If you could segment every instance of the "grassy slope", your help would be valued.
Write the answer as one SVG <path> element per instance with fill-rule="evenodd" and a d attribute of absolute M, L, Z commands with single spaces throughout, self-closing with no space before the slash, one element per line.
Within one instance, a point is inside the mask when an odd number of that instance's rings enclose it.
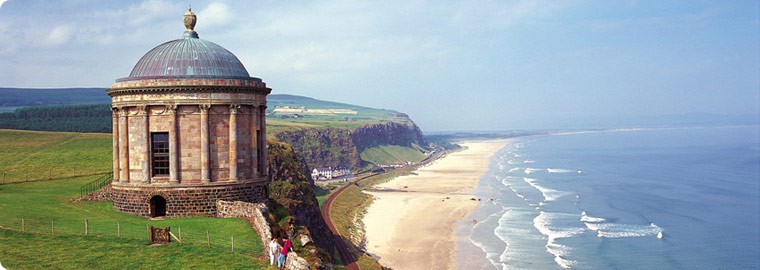
<path fill-rule="evenodd" d="M 394 145 L 383 145 L 379 146 L 368 148 L 360 153 L 362 160 L 376 164 L 396 164 L 408 161 L 414 162 L 416 163 L 422 161 L 426 156 L 419 151 L 413 148 Z"/>
<path fill-rule="evenodd" d="M 111 157 L 111 134 L 59 133 L 9 130 L 0 130 L 0 182 L 4 183 L 29 180 L 69 177 L 79 175 L 89 175 L 110 172 L 112 168 Z"/>
<path fill-rule="evenodd" d="M 264 267 L 264 260 L 254 258 L 261 254 L 262 248 L 258 237 L 247 221 L 242 219 L 180 218 L 155 221 L 114 211 L 110 203 L 94 202 L 71 203 L 78 195 L 80 186 L 99 177 L 95 175 L 68 178 L 63 180 L 41 181 L 0 185 L 0 261 L 5 267 L 18 268 L 49 268 L 72 269 L 90 268 L 97 263 L 98 268 L 120 268 L 124 267 L 177 269 L 190 267 L 203 269 L 222 268 Z M 65 133 L 27 132 L 0 130 L 0 164 L 12 163 L 32 171 L 43 171 L 50 166 L 70 164 L 87 167 L 106 168 L 110 166 L 110 135 Z M 172 232 L 178 236 L 181 227 L 183 242 L 157 247 L 149 247 L 146 226 L 172 227 Z M 84 236 L 83 219 L 88 219 L 90 236 Z M 235 254 L 231 253 L 230 236 L 235 238 Z M 27 233 L 20 233 L 22 217 Z M 118 221 L 121 231 L 121 239 L 116 238 Z M 211 239 L 211 246 L 207 247 L 207 230 Z M 51 236 L 51 225 L 55 226 L 55 236 Z M 101 137 L 105 137 L 108 142 L 104 144 Z M 113 261 L 102 262 L 106 258 Z"/>
<path fill-rule="evenodd" d="M 307 97 L 288 95 L 269 95 L 267 100 L 268 106 L 267 112 L 271 114 L 267 117 L 268 124 L 274 121 L 279 122 L 286 122 L 305 125 L 324 127 L 355 128 L 363 125 L 390 121 L 404 123 L 410 123 L 409 119 L 405 117 L 400 117 L 399 113 L 391 110 L 377 109 L 370 108 L 348 104 L 319 100 Z M 284 115 L 272 113 L 274 109 L 279 106 L 304 107 L 308 109 L 350 109 L 358 112 L 354 115 L 347 114 L 325 115 L 302 115 L 298 118 L 291 118 Z"/>

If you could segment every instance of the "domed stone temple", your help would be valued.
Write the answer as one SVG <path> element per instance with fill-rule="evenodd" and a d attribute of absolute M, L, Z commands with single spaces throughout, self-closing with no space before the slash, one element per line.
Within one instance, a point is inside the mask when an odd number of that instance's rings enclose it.
<path fill-rule="evenodd" d="M 113 123 L 113 176 L 112 191 L 113 207 L 119 211 L 148 217 L 165 216 L 215 216 L 217 200 L 256 202 L 264 202 L 268 196 L 267 187 L 265 120 L 266 97 L 271 91 L 261 79 L 250 76 L 238 58 L 229 51 L 212 42 L 200 39 L 195 30 L 196 16 L 189 10 L 184 15 L 185 31 L 182 38 L 166 42 L 147 52 L 136 64 L 128 77 L 119 79 L 106 92 L 112 99 Z"/>

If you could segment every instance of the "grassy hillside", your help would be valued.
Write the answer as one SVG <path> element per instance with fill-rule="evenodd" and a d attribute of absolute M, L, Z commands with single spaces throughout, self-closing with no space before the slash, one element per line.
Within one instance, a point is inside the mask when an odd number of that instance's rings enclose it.
<path fill-rule="evenodd" d="M 95 202 L 72 202 L 79 196 L 79 187 L 101 176 L 93 175 L 20 183 L 7 183 L 26 180 L 33 177 L 8 178 L 5 184 L 0 184 L 0 262 L 8 269 L 81 269 L 98 268 L 183 269 L 189 266 L 199 269 L 232 268 L 251 268 L 266 269 L 265 260 L 256 258 L 263 252 L 259 238 L 248 221 L 241 219 L 191 218 L 175 218 L 163 220 L 153 220 L 114 211 L 111 203 Z M 64 171 L 51 173 L 54 179 L 68 171 L 79 174 L 110 171 L 111 161 L 110 134 L 55 133 L 0 130 L 0 165 L 4 170 L 13 172 L 17 176 L 26 172 L 44 178 L 49 175 L 48 168 L 60 168 Z M 149 245 L 146 225 L 169 227 L 175 235 L 182 234 L 182 242 L 153 247 Z M 89 235 L 84 237 L 84 219 L 88 219 Z M 231 236 L 235 244 L 235 253 L 232 253 Z M 211 242 L 207 243 L 207 232 Z"/>
<path fill-rule="evenodd" d="M 317 126 L 328 127 L 354 128 L 361 125 L 389 121 L 405 123 L 411 123 L 407 115 L 392 110 L 376 109 L 348 104 L 320 100 L 307 97 L 281 94 L 279 95 L 269 95 L 267 98 L 268 107 L 267 111 L 268 115 L 268 121 L 297 123 Z M 285 108 L 295 109 L 288 112 L 282 109 Z"/>
<path fill-rule="evenodd" d="M 389 164 L 399 164 L 407 162 L 407 161 L 416 163 L 422 161 L 426 156 L 418 150 L 413 148 L 394 145 L 382 145 L 379 146 L 368 148 L 360 153 L 362 160 L 378 165 Z"/>
<path fill-rule="evenodd" d="M 56 179 L 75 176 L 109 173 L 112 169 L 112 145 L 111 134 L 69 133 L 59 132 L 61 133 L 10 130 L 0 130 L 0 182 L 5 183 L 31 180 L 50 179 Z"/>

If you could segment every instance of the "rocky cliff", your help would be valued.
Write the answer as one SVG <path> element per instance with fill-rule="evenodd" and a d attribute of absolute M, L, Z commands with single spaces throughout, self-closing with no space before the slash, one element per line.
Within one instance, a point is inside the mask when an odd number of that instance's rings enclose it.
<path fill-rule="evenodd" d="M 371 124 L 361 126 L 351 133 L 351 139 L 359 153 L 370 147 L 380 145 L 394 145 L 410 147 L 414 144 L 421 146 L 426 147 L 428 143 L 422 133 L 418 126 L 412 123 L 383 122 L 385 123 Z"/>
<path fill-rule="evenodd" d="M 351 130 L 342 128 L 329 127 L 327 128 L 309 128 L 292 131 L 281 132 L 276 135 L 276 139 L 280 141 L 286 142 L 292 146 L 298 154 L 307 163 L 309 168 L 334 167 L 349 167 L 353 169 L 361 167 L 361 161 L 358 150 L 351 136 Z"/>
<path fill-rule="evenodd" d="M 302 256 L 306 256 L 307 260 L 318 265 L 324 265 L 331 262 L 329 254 L 333 249 L 334 244 L 331 232 L 322 218 L 320 209 L 310 181 L 305 163 L 296 155 L 291 146 L 286 143 L 268 140 L 267 144 L 268 150 L 268 167 L 270 179 L 270 188 L 269 204 L 270 222 L 272 229 L 272 234 L 277 237 L 289 236 L 293 238 L 302 234 L 307 235 L 313 240 L 312 249 L 307 246 L 297 246 L 295 250 L 305 249 L 309 251 L 299 252 Z M 319 248 L 314 250 L 313 246 Z"/>
<path fill-rule="evenodd" d="M 284 131 L 275 135 L 277 140 L 289 143 L 306 162 L 309 168 L 334 167 L 348 167 L 352 169 L 359 169 L 363 164 L 359 153 L 370 147 L 381 145 L 394 145 L 410 147 L 414 144 L 425 147 L 428 143 L 417 126 L 410 121 L 406 123 L 392 122 L 388 121 L 379 123 L 366 124 L 353 129 L 333 127 L 307 128 L 291 131 Z"/>

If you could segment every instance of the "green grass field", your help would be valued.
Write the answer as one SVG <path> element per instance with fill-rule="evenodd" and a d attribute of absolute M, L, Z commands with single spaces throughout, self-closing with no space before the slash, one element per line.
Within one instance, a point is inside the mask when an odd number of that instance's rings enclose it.
<path fill-rule="evenodd" d="M 44 132 L 9 130 L 0 130 L 0 183 L 47 179 L 56 179 L 77 176 L 109 173 L 112 169 L 112 147 L 111 134 L 56 132 Z"/>
<path fill-rule="evenodd" d="M 155 221 L 114 211 L 111 204 L 106 202 L 71 202 L 79 196 L 79 187 L 101 176 L 91 175 L 29 182 L 0 184 L 0 264 L 9 269 L 108 269 L 127 268 L 150 269 L 241 269 L 245 268 L 266 269 L 268 261 L 258 258 L 263 252 L 259 238 L 246 219 L 190 218 L 175 218 Z M 49 168 L 58 166 L 63 167 L 86 167 L 83 174 L 106 171 L 110 168 L 110 134 L 53 133 L 0 130 L 0 165 L 3 170 L 17 170 L 44 171 Z M 160 227 L 170 227 L 172 232 L 182 239 L 182 243 L 175 242 L 161 246 L 150 246 L 147 230 L 148 225 Z M 86 218 L 89 235 L 85 236 L 84 222 Z M 231 249 L 233 239 L 235 247 L 234 254 Z"/>
<path fill-rule="evenodd" d="M 361 159 L 368 162 L 379 165 L 384 164 L 396 164 L 410 162 L 417 163 L 423 160 L 426 156 L 421 152 L 413 148 L 394 145 L 383 145 L 379 146 L 368 148 L 361 152 L 360 155 Z"/>

